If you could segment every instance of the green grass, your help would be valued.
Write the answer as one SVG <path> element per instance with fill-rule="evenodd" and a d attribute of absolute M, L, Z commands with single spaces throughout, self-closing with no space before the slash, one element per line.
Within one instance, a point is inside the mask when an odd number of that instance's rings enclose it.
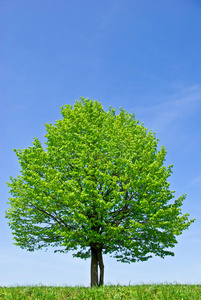
<path fill-rule="evenodd" d="M 103 299 L 107 300 L 112 299 L 121 300 L 125 299 L 126 300 L 130 299 L 143 300 L 151 299 L 152 300 L 158 299 L 173 300 L 197 300 L 201 299 L 201 285 L 192 285 L 170 284 L 152 284 L 148 285 L 142 284 L 144 285 L 132 285 L 126 286 L 116 285 L 118 286 L 110 285 L 106 285 L 102 287 L 98 288 L 76 287 L 68 287 L 40 286 L 26 286 L 4 287 L 0 287 L 0 299 L 11 300 L 11 299 L 16 300 L 54 300 L 75 299 L 80 300 L 84 299 L 91 300 L 96 300 Z"/>

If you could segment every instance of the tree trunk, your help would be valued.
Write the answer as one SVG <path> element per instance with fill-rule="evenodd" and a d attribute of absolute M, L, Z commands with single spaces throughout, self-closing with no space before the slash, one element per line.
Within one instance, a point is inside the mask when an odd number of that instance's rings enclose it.
<path fill-rule="evenodd" d="M 98 250 L 97 253 L 99 265 L 100 271 L 99 287 L 100 286 L 102 286 L 104 282 L 104 267 L 102 255 L 102 250 Z"/>
<path fill-rule="evenodd" d="M 102 254 L 102 250 L 100 249 L 96 249 L 95 247 L 91 246 L 91 287 L 98 286 L 102 286 L 104 281 L 104 268 Z M 98 281 L 98 266 L 99 264 L 100 272 L 100 277 Z"/>
<path fill-rule="evenodd" d="M 98 261 L 97 250 L 91 246 L 91 287 L 96 286 L 98 286 Z"/>

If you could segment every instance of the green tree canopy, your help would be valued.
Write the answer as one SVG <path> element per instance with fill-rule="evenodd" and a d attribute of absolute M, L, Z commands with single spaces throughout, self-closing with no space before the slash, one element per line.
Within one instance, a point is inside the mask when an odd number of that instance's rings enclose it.
<path fill-rule="evenodd" d="M 15 150 L 21 166 L 21 175 L 16 178 L 11 177 L 11 183 L 8 183 L 12 195 L 6 215 L 14 235 L 15 244 L 28 251 L 32 251 L 50 246 L 56 247 L 55 251 L 74 251 L 74 256 L 82 258 L 91 258 L 91 285 L 103 284 L 103 274 L 104 268 L 102 254 L 110 254 L 119 261 L 126 262 L 147 261 L 153 254 L 163 258 L 167 255 L 175 255 L 167 248 L 173 248 L 177 242 L 176 237 L 182 233 L 195 220 L 188 220 L 188 214 L 181 215 L 181 207 L 185 194 L 174 201 L 174 192 L 169 189 L 170 185 L 167 180 L 172 171 L 172 165 L 168 167 L 164 166 L 166 150 L 163 146 L 158 152 L 157 147 L 158 141 L 153 133 L 149 131 L 135 119 L 135 115 L 127 112 L 121 108 L 119 114 L 115 115 L 115 109 L 110 107 L 108 112 L 104 111 L 100 102 L 82 98 L 73 105 L 66 105 L 61 108 L 63 119 L 58 120 L 54 125 L 46 124 L 47 148 L 43 148 L 39 140 L 35 138 L 33 146 L 22 150 Z M 100 268 L 100 278 L 98 281 L 98 264 Z"/>

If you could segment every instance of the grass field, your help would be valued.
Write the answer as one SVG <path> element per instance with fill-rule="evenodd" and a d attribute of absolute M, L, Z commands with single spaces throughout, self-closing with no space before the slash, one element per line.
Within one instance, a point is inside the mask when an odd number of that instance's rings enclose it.
<path fill-rule="evenodd" d="M 18 299 L 25 300 L 54 300 L 75 299 L 80 300 L 85 299 L 89 300 L 110 299 L 123 300 L 121 299 L 129 300 L 127 299 L 146 300 L 150 299 L 153 300 L 157 299 L 178 300 L 189 300 L 193 299 L 197 300 L 201 299 L 201 285 L 192 285 L 170 284 L 155 284 L 147 285 L 135 285 L 123 286 L 119 285 L 115 286 L 111 285 L 107 285 L 99 288 L 75 287 L 68 287 L 40 286 L 26 286 L 4 287 L 0 287 L 0 299 L 11 300 L 9 299 L 18 300 Z"/>

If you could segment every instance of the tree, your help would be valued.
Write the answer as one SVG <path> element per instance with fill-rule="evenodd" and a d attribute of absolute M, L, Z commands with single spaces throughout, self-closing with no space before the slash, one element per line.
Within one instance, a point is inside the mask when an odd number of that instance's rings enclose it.
<path fill-rule="evenodd" d="M 116 116 L 115 109 L 110 107 L 108 112 L 104 111 L 100 102 L 81 98 L 72 106 L 67 104 L 60 109 L 64 119 L 57 120 L 55 125 L 46 124 L 46 146 L 45 150 L 38 139 L 34 139 L 33 146 L 22 150 L 15 150 L 21 166 L 21 175 L 16 178 L 11 177 L 11 183 L 8 183 L 12 195 L 6 215 L 14 235 L 15 244 L 29 251 L 33 251 L 51 245 L 57 247 L 55 251 L 66 252 L 70 250 L 74 251 L 73 256 L 85 259 L 91 257 L 91 286 L 102 285 L 104 276 L 103 254 L 113 255 L 118 261 L 127 262 L 145 261 L 152 257 L 151 254 L 164 258 L 167 255 L 175 255 L 166 248 L 173 248 L 177 242 L 176 236 L 181 234 L 194 220 L 188 220 L 188 214 L 181 215 L 181 206 L 185 195 L 169 203 L 174 197 L 174 191 L 170 191 L 167 179 L 172 171 L 172 165 L 167 167 L 163 165 L 165 160 L 166 150 L 163 146 L 158 152 L 157 147 L 158 141 L 153 133 L 149 131 L 135 119 L 135 116 L 120 108 L 120 113 Z M 100 270 L 100 278 L 98 278 L 98 265 Z"/>

